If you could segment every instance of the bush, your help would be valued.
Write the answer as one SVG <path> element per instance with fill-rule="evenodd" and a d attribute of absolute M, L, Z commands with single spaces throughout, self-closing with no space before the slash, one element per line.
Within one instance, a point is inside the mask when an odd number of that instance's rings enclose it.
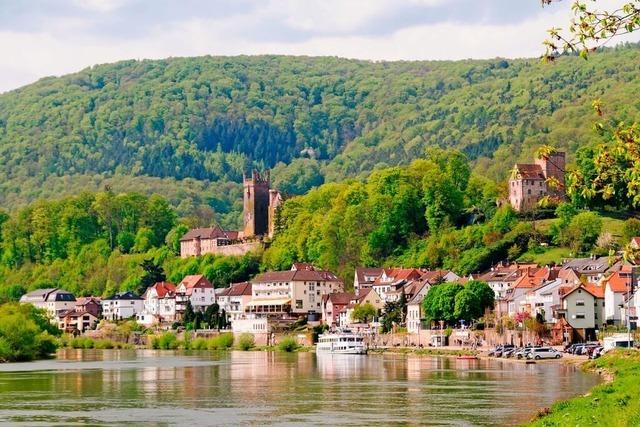
<path fill-rule="evenodd" d="M 162 349 L 166 350 L 171 349 L 175 349 L 180 345 L 175 334 L 171 332 L 166 332 L 158 336 L 154 336 L 151 341 L 151 348 L 156 349 Z"/>
<path fill-rule="evenodd" d="M 208 347 L 209 350 L 224 350 L 233 347 L 234 337 L 232 333 L 225 333 L 209 340 Z"/>
<path fill-rule="evenodd" d="M 106 339 L 99 339 L 101 340 L 96 340 L 94 343 L 94 348 L 99 349 L 112 349 L 117 346 L 113 341 Z"/>
<path fill-rule="evenodd" d="M 202 338 L 197 338 L 191 342 L 191 349 L 196 350 L 207 350 L 208 346 L 208 342 L 206 339 Z"/>
<path fill-rule="evenodd" d="M 287 352 L 293 352 L 299 349 L 300 347 L 295 337 L 289 336 L 283 338 L 281 342 L 278 344 L 278 348 L 280 351 Z"/>
<path fill-rule="evenodd" d="M 255 342 L 254 335 L 250 333 L 244 333 L 239 337 L 238 348 L 243 351 L 248 351 L 254 348 L 255 346 Z"/>

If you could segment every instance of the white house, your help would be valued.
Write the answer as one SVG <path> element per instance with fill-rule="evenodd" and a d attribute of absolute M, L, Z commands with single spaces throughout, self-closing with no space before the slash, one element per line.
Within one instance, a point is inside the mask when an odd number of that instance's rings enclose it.
<path fill-rule="evenodd" d="M 213 305 L 216 301 L 216 296 L 214 286 L 202 275 L 188 275 L 179 283 L 176 289 L 176 310 L 179 315 L 183 314 L 188 302 L 189 300 L 194 311 L 205 311 L 207 307 Z"/>
<path fill-rule="evenodd" d="M 421 328 L 422 310 L 422 301 L 429 291 L 430 287 L 426 282 L 407 304 L 407 309 L 406 322 L 407 332 L 412 333 L 419 333 Z"/>
<path fill-rule="evenodd" d="M 251 300 L 252 294 L 252 283 L 247 282 L 233 284 L 217 294 L 217 302 L 219 305 L 221 311 L 224 310 L 229 321 L 233 322 L 244 317 L 246 308 Z"/>
<path fill-rule="evenodd" d="M 607 324 L 621 325 L 623 322 L 621 310 L 623 306 L 628 293 L 630 292 L 630 287 L 632 279 L 631 270 L 630 266 L 625 266 L 621 271 L 615 272 L 602 281 L 605 291 L 604 295 L 605 301 L 605 320 Z"/>
<path fill-rule="evenodd" d="M 560 307 L 561 301 L 560 292 L 560 288 L 565 286 L 562 279 L 558 278 L 557 279 L 545 282 L 540 286 L 529 291 L 525 298 L 525 304 L 530 307 L 530 313 L 534 316 L 539 314 L 543 316 L 546 323 L 553 323 L 557 320 L 553 317 L 554 309 Z"/>
<path fill-rule="evenodd" d="M 38 308 L 45 309 L 52 320 L 57 322 L 57 318 L 60 313 L 67 311 L 74 310 L 76 305 L 76 299 L 72 293 L 58 288 L 49 288 L 47 289 L 39 289 L 28 293 L 22 296 L 20 300 L 21 303 L 29 303 Z"/>
<path fill-rule="evenodd" d="M 136 315 L 138 323 L 148 326 L 165 322 L 174 322 L 178 320 L 176 308 L 176 285 L 166 282 L 158 282 L 148 288 L 143 295 L 144 303 L 144 309 Z"/>
<path fill-rule="evenodd" d="M 596 340 L 596 335 L 595 330 L 601 328 L 604 322 L 604 289 L 598 285 L 592 284 L 581 284 L 562 295 L 562 309 L 566 320 L 583 341 Z"/>
<path fill-rule="evenodd" d="M 266 315 L 280 316 L 286 313 L 301 314 L 309 315 L 319 320 L 321 316 L 323 295 L 343 291 L 343 283 L 335 274 L 324 270 L 318 270 L 307 264 L 301 264 L 305 267 L 299 270 L 296 264 L 289 271 L 273 271 L 264 273 L 257 276 L 252 280 L 252 298 L 248 305 L 248 311 L 252 313 L 260 313 Z"/>
<path fill-rule="evenodd" d="M 117 293 L 108 298 L 102 300 L 103 318 L 111 321 L 128 319 L 133 317 L 144 309 L 144 300 L 131 291 L 121 293 Z"/>

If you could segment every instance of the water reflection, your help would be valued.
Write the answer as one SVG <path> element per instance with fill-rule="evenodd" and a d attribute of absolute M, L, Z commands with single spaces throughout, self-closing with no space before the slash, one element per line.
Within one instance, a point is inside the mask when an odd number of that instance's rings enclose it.
<path fill-rule="evenodd" d="M 0 422 L 28 425 L 71 424 L 75 423 L 153 425 L 298 425 L 304 423 L 323 425 L 435 424 L 440 425 L 511 425 L 527 419 L 539 408 L 563 397 L 583 393 L 599 381 L 597 377 L 577 372 L 575 368 L 560 364 L 525 365 L 499 361 L 476 361 L 397 355 L 316 355 L 312 353 L 235 352 L 223 353 L 111 350 L 65 350 L 54 360 L 29 363 L 0 365 Z"/>

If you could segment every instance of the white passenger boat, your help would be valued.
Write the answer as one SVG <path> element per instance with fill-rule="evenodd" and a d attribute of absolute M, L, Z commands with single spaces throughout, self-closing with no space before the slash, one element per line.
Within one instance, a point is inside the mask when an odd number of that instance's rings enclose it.
<path fill-rule="evenodd" d="M 328 332 L 319 336 L 318 342 L 316 348 L 316 353 L 347 354 L 367 354 L 367 349 L 362 335 L 354 333 L 348 330 L 343 330 L 336 332 Z"/>

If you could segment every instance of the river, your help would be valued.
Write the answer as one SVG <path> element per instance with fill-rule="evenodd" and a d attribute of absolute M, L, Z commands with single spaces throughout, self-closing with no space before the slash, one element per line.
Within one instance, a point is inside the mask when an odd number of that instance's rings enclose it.
<path fill-rule="evenodd" d="M 222 352 L 218 353 L 142 350 L 61 350 L 56 359 L 24 363 L 0 364 L 0 423 L 14 425 L 192 425 L 340 425 L 354 426 L 389 425 L 514 425 L 527 420 L 541 407 L 549 406 L 553 401 L 584 393 L 601 380 L 597 377 L 561 363 L 540 363 L 533 365 L 496 360 L 465 361 L 441 357 L 424 357 L 394 354 L 359 356 L 316 355 L 312 353 L 248 352 Z"/>

